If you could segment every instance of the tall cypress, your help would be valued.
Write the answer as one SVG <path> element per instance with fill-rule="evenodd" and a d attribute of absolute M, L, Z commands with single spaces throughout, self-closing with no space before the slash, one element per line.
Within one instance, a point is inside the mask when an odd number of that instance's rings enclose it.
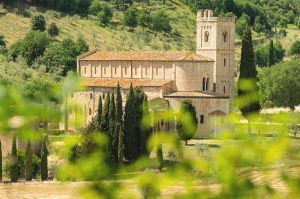
<path fill-rule="evenodd" d="M 249 27 L 247 27 L 244 33 L 242 41 L 241 59 L 240 68 L 240 75 L 238 81 L 238 96 L 240 100 L 239 106 L 241 113 L 242 111 L 243 116 L 247 118 L 249 122 L 249 133 L 250 131 L 250 125 L 249 116 L 253 113 L 258 113 L 260 109 L 259 99 L 258 94 L 258 87 L 257 83 L 258 81 L 256 68 L 254 58 L 254 53 L 253 48 L 251 31 Z M 245 84 L 245 81 L 251 81 L 251 83 L 252 87 L 246 86 L 244 85 L 249 85 L 249 82 Z"/>
<path fill-rule="evenodd" d="M 108 133 L 109 127 L 109 115 L 110 99 L 110 94 L 108 93 L 105 101 L 104 108 L 102 113 L 101 124 L 101 131 L 107 133 Z"/>
<path fill-rule="evenodd" d="M 118 164 L 122 164 L 124 156 L 124 151 L 123 136 L 122 126 L 121 123 L 118 122 L 116 127 L 116 131 L 118 134 Z"/>
<path fill-rule="evenodd" d="M 43 143 L 42 141 L 41 156 L 41 180 L 44 181 L 48 179 L 48 160 L 47 160 L 49 152 L 48 153 L 47 144 L 47 136 L 44 136 Z"/>
<path fill-rule="evenodd" d="M 116 132 L 116 115 L 115 98 L 113 93 L 111 96 L 110 102 L 109 115 L 109 133 L 111 146 L 112 162 L 114 164 L 116 164 L 118 161 L 118 132 Z"/>
<path fill-rule="evenodd" d="M 121 123 L 122 122 L 123 114 L 122 100 L 121 89 L 119 83 L 118 83 L 117 87 L 116 102 L 116 117 L 117 121 Z"/>
<path fill-rule="evenodd" d="M 273 41 L 271 38 L 269 46 L 268 62 L 268 64 L 269 68 L 270 67 L 275 64 L 275 51 Z"/>
<path fill-rule="evenodd" d="M 32 155 L 31 142 L 29 141 L 28 140 L 27 144 L 25 156 L 25 180 L 27 181 L 31 181 L 32 179 Z"/>
<path fill-rule="evenodd" d="M 17 151 L 16 140 L 16 136 L 14 133 L 12 141 L 11 155 L 10 162 L 10 170 L 11 178 L 11 182 L 17 182 L 18 180 L 18 162 Z"/>
<path fill-rule="evenodd" d="M 96 118 L 97 124 L 97 130 L 101 131 L 99 130 L 101 130 L 100 124 L 101 126 L 102 111 L 102 98 L 100 94 L 98 102 L 98 106 Z"/>
<path fill-rule="evenodd" d="M 124 120 L 123 136 L 124 146 L 124 157 L 129 161 L 135 160 L 138 156 L 138 143 L 136 142 L 136 138 L 135 134 L 136 126 L 135 105 L 135 100 L 134 93 L 132 85 L 131 85 L 128 93 L 125 107 Z"/>
<path fill-rule="evenodd" d="M 150 126 L 146 126 L 148 125 L 144 123 L 141 129 L 140 150 L 140 154 L 143 155 L 149 155 L 149 153 L 147 149 L 147 143 L 151 133 L 151 129 Z M 150 119 L 149 116 L 150 113 L 149 112 L 147 96 L 145 95 L 144 94 L 143 107 L 143 118 L 146 119 Z M 146 123 L 148 123 L 147 121 Z"/>
<path fill-rule="evenodd" d="M 2 153 L 1 140 L 0 141 L 0 183 L 2 180 Z"/>

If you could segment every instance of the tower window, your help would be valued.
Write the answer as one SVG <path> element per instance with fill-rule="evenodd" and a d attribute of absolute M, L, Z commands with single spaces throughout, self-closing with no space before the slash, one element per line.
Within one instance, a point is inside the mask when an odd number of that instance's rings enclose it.
<path fill-rule="evenodd" d="M 227 32 L 225 32 L 227 31 L 223 32 L 223 41 L 226 42 L 227 42 Z"/>
<path fill-rule="evenodd" d="M 224 58 L 224 66 L 226 66 L 226 58 Z"/>
<path fill-rule="evenodd" d="M 206 78 L 203 78 L 202 86 L 202 90 L 205 91 L 206 87 Z"/>
<path fill-rule="evenodd" d="M 224 85 L 223 90 L 225 94 L 226 92 L 226 87 Z"/>
<path fill-rule="evenodd" d="M 200 115 L 200 122 L 198 123 L 203 124 L 204 124 L 204 115 Z"/>
<path fill-rule="evenodd" d="M 90 107 L 89 109 L 89 115 L 93 114 L 92 113 L 92 111 Z"/>
<path fill-rule="evenodd" d="M 207 78 L 206 81 L 206 91 L 210 90 L 209 89 L 209 78 Z"/>
<path fill-rule="evenodd" d="M 90 93 L 90 99 L 93 99 L 93 95 L 94 94 Z"/>
<path fill-rule="evenodd" d="M 210 32 L 206 31 L 204 37 L 204 42 L 208 42 L 209 40 L 209 33 Z"/>

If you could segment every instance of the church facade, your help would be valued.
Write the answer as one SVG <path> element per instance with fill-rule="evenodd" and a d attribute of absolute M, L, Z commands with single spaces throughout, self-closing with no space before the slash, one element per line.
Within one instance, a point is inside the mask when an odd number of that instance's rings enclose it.
<path fill-rule="evenodd" d="M 121 51 L 123 52 L 90 51 L 79 56 L 77 62 L 77 71 L 84 85 L 85 89 L 71 94 L 68 101 L 73 104 L 65 119 L 64 128 L 68 130 L 72 130 L 86 125 L 96 113 L 98 104 L 98 100 L 100 96 L 105 100 L 107 93 L 116 93 L 117 84 L 119 83 L 122 91 L 122 95 L 124 106 L 130 85 L 139 86 L 147 95 L 149 101 L 162 100 L 167 104 L 167 108 L 178 111 L 181 101 L 187 99 L 191 100 L 196 109 L 198 120 L 198 131 L 195 137 L 209 136 L 216 131 L 215 127 L 209 121 L 217 115 L 225 115 L 229 112 L 230 104 L 233 94 L 234 71 L 235 35 L 235 22 L 233 17 L 214 17 L 212 10 L 200 10 L 197 14 L 197 41 L 196 52 L 175 51 L 163 52 Z M 161 122 L 161 125 L 168 128 L 174 127 L 174 125 L 167 122 Z M 81 118 L 77 118 L 80 112 Z"/>

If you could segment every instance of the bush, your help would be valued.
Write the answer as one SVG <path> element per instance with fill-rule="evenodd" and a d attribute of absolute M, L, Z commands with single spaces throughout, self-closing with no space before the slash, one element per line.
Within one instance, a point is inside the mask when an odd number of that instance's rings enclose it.
<path fill-rule="evenodd" d="M 164 32 L 169 32 L 173 29 L 172 28 L 170 24 L 170 19 L 168 15 L 162 10 L 158 10 L 160 11 L 155 12 L 152 19 L 152 26 L 155 31 Z"/>
<path fill-rule="evenodd" d="M 90 7 L 89 5 L 89 14 L 94 15 L 96 16 L 102 9 L 102 8 L 101 4 L 99 0 L 93 0 L 91 3 Z"/>
<path fill-rule="evenodd" d="M 24 179 L 25 177 L 25 150 L 18 150 L 17 154 L 18 160 L 18 178 Z M 33 154 L 32 157 L 32 176 L 33 178 L 37 178 L 40 174 L 40 159 L 37 155 Z M 12 154 L 8 153 L 4 160 L 4 164 L 3 171 L 5 174 L 5 175 L 10 176 L 10 160 L 9 162 L 10 156 Z"/>
<path fill-rule="evenodd" d="M 51 37 L 55 37 L 59 35 L 59 30 L 56 24 L 55 23 L 51 23 L 48 29 L 48 33 Z"/>
<path fill-rule="evenodd" d="M 111 20 L 113 16 L 113 14 L 112 10 L 109 5 L 110 4 L 105 3 L 107 4 L 103 4 L 103 8 L 100 12 L 99 11 L 97 15 L 98 21 L 102 24 L 107 25 Z"/>
<path fill-rule="evenodd" d="M 124 24 L 127 26 L 132 27 L 136 27 L 137 25 L 137 20 L 138 12 L 136 8 L 134 7 L 129 7 L 131 8 L 127 9 L 128 10 L 124 12 Z"/>
<path fill-rule="evenodd" d="M 32 16 L 31 23 L 31 30 L 35 31 L 38 30 L 43 32 L 44 30 L 45 32 L 46 27 L 46 23 L 45 19 L 43 15 L 38 15 L 33 17 Z"/>
<path fill-rule="evenodd" d="M 290 54 L 293 55 L 300 55 L 300 41 L 298 40 L 294 42 L 293 42 L 290 48 Z"/>

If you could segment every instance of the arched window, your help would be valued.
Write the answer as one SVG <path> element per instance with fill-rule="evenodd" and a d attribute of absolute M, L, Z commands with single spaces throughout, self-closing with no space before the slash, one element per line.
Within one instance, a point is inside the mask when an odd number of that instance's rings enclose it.
<path fill-rule="evenodd" d="M 93 95 L 94 94 L 90 93 L 90 99 L 93 99 Z"/>
<path fill-rule="evenodd" d="M 105 94 L 103 92 L 102 98 L 105 99 Z"/>
<path fill-rule="evenodd" d="M 226 93 L 226 87 L 225 86 L 223 87 L 224 93 Z"/>
<path fill-rule="evenodd" d="M 224 65 L 225 67 L 227 63 L 226 62 L 226 58 L 224 58 Z"/>
<path fill-rule="evenodd" d="M 209 40 L 209 32 L 207 30 L 204 35 L 204 42 L 208 42 Z"/>
<path fill-rule="evenodd" d="M 202 90 L 205 91 L 206 87 L 206 78 L 203 78 L 202 86 Z"/>
<path fill-rule="evenodd" d="M 203 124 L 204 124 L 204 115 L 200 115 L 200 122 L 198 123 Z"/>
<path fill-rule="evenodd" d="M 204 90 L 208 91 L 209 89 L 209 78 L 207 78 L 206 81 L 206 89 Z"/>
<path fill-rule="evenodd" d="M 227 31 L 223 32 L 223 41 L 226 42 L 227 42 Z"/>

